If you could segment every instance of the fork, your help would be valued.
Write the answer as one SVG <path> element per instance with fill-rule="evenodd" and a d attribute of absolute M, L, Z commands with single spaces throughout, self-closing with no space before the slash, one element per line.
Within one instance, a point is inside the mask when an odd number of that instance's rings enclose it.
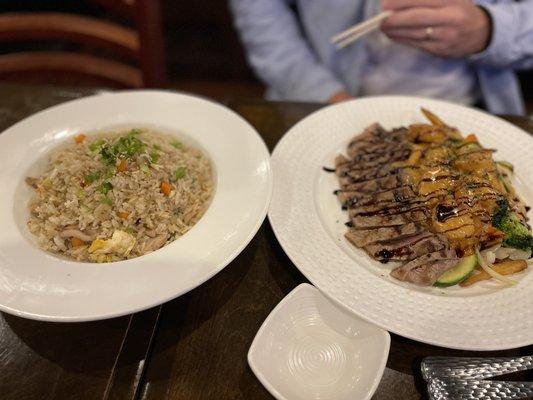
<path fill-rule="evenodd" d="M 533 382 L 487 381 L 489 380 L 465 379 L 452 379 L 446 378 L 442 379 L 437 378 L 428 380 L 428 394 L 430 400 L 499 400 L 524 399 L 533 396 Z"/>
<path fill-rule="evenodd" d="M 461 379 L 483 379 L 525 370 L 533 369 L 533 356 L 524 356 L 522 357 L 503 357 L 485 358 L 477 357 L 473 358 L 455 357 L 428 357 L 423 360 L 421 364 L 422 377 L 426 380 L 438 378 Z"/>

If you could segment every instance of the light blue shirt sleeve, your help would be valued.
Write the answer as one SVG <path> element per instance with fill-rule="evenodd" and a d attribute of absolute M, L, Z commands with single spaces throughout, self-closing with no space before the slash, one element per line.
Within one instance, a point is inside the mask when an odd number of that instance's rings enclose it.
<path fill-rule="evenodd" d="M 310 101 L 325 102 L 335 93 L 345 89 L 343 84 L 324 66 L 319 62 L 303 36 L 299 25 L 294 14 L 290 8 L 288 0 L 230 0 L 230 7 L 234 15 L 235 23 L 247 52 L 248 60 L 260 78 L 285 99 L 296 101 Z"/>
<path fill-rule="evenodd" d="M 493 29 L 491 42 L 486 50 L 473 56 L 473 61 L 487 66 L 499 68 L 526 69 L 533 67 L 533 0 L 523 0 L 519 2 L 511 1 L 478 0 L 477 4 L 485 8 L 492 18 L 493 24 Z"/>

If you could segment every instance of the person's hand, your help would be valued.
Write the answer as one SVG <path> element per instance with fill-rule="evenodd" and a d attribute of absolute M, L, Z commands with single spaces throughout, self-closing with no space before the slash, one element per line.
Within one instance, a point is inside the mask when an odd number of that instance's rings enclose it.
<path fill-rule="evenodd" d="M 353 99 L 354 98 L 351 94 L 346 91 L 341 91 L 332 95 L 328 101 L 328 103 L 332 104 L 337 103 L 344 101 Z"/>
<path fill-rule="evenodd" d="M 472 0 L 382 0 L 382 6 L 384 10 L 394 10 L 393 14 L 382 23 L 381 30 L 390 38 L 398 42 L 424 50 L 438 56 L 458 58 L 483 51 L 487 47 L 491 34 L 491 19 L 483 9 L 475 5 Z"/>

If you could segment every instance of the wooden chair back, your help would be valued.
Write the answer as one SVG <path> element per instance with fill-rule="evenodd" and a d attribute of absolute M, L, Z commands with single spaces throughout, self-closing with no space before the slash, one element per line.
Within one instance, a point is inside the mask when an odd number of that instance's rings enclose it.
<path fill-rule="evenodd" d="M 68 74 L 84 76 L 108 83 L 114 86 L 134 88 L 145 87 L 162 87 L 166 85 L 166 65 L 160 0 L 90 0 L 133 22 L 135 29 L 112 22 L 75 14 L 42 12 L 8 13 L 0 14 L 0 42 L 9 42 L 34 41 L 43 42 L 59 40 L 78 45 L 83 51 L 25 51 L 0 55 L 0 79 L 7 77 L 15 80 L 19 76 L 47 76 L 51 74 Z M 100 54 L 88 54 L 87 49 L 92 53 L 107 52 L 105 57 Z M 112 54 L 113 58 L 107 57 Z"/>

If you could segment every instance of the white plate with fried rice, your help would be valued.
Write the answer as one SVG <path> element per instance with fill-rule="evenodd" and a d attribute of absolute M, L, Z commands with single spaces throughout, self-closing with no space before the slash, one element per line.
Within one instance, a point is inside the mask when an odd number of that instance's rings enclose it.
<path fill-rule="evenodd" d="M 257 132 L 239 116 L 221 105 L 191 96 L 157 91 L 132 91 L 97 95 L 59 105 L 36 114 L 18 123 L 0 134 L 0 182 L 4 191 L 0 201 L 0 310 L 27 318 L 54 321 L 88 321 L 124 315 L 157 305 L 183 294 L 209 279 L 233 260 L 255 235 L 265 216 L 271 193 L 272 181 L 268 150 Z"/>

